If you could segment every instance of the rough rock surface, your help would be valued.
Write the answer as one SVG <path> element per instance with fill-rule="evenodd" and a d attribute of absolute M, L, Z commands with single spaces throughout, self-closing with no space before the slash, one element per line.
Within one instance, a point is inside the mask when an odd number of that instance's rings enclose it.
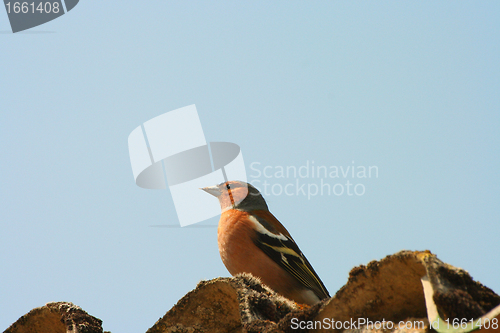
<path fill-rule="evenodd" d="M 473 279 L 467 272 L 444 263 L 428 251 L 420 252 L 402 251 L 386 258 L 353 268 L 349 274 L 348 282 L 331 298 L 312 306 L 299 305 L 277 294 L 251 275 L 244 274 L 231 278 L 221 278 L 200 282 L 197 287 L 186 295 L 149 329 L 146 333 L 245 332 L 289 332 L 400 333 L 407 332 L 418 333 L 429 332 L 428 314 L 432 320 L 439 315 L 442 319 L 477 319 L 488 313 L 489 318 L 500 321 L 500 296 Z M 43 307 L 34 309 L 7 329 L 6 333 L 45 332 L 77 333 L 82 332 L 102 332 L 101 321 L 70 303 L 49 303 Z M 500 331 L 500 327 L 494 330 L 477 330 L 473 333 Z M 400 322 L 413 327 L 397 327 Z M 427 292 L 425 295 L 422 278 L 424 278 Z M 371 321 L 368 325 L 362 325 L 363 321 Z"/>
<path fill-rule="evenodd" d="M 48 303 L 44 306 L 36 308 L 20 318 L 3 333 L 103 333 L 102 324 L 101 320 L 90 315 L 79 307 L 69 302 L 54 302 Z"/>
<path fill-rule="evenodd" d="M 209 281 L 200 282 L 197 287 L 186 295 L 162 318 L 152 327 L 146 333 L 177 332 L 246 332 L 269 330 L 277 326 L 277 322 L 283 319 L 286 315 L 300 307 L 289 300 L 277 294 L 260 282 L 260 280 L 248 274 L 242 274 L 234 278 L 219 278 Z"/>
<path fill-rule="evenodd" d="M 331 332 L 337 322 L 350 323 L 332 331 L 344 332 L 429 332 L 426 303 L 421 278 L 428 275 L 435 290 L 434 299 L 442 318 L 464 318 L 465 314 L 473 313 L 474 318 L 480 317 L 500 304 L 500 297 L 483 285 L 473 280 L 467 272 L 444 263 L 428 251 L 421 252 L 403 251 L 377 261 L 372 261 L 366 266 L 362 265 L 351 270 L 347 284 L 343 287 L 331 298 L 311 307 L 302 307 L 285 299 L 259 283 L 258 279 L 246 275 L 200 283 L 196 289 L 189 293 L 147 332 L 150 333 L 177 332 Z M 228 309 L 221 304 L 239 304 Z M 360 325 L 364 321 L 372 321 L 372 325 Z M 399 328 L 400 321 L 409 327 Z M 205 317 L 199 315 L 200 312 L 206 313 Z M 223 284 L 226 292 L 221 292 Z"/>
<path fill-rule="evenodd" d="M 441 317 L 444 319 L 471 319 L 478 318 L 490 311 L 500 303 L 500 296 L 496 294 L 489 288 L 477 282 L 464 270 L 447 264 L 432 256 L 424 256 L 423 261 L 427 269 L 428 276 L 433 286 L 434 291 L 433 300 L 437 307 Z"/>

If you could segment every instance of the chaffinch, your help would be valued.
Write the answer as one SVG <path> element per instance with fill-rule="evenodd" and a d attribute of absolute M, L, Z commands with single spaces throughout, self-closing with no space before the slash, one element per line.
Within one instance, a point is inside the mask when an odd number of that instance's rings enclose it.
<path fill-rule="evenodd" d="M 323 299 L 330 297 L 326 288 L 285 227 L 271 214 L 265 201 L 260 192 L 250 184 L 238 181 L 230 181 L 214 186 L 202 188 L 203 190 L 213 195 L 219 199 L 222 212 L 218 227 L 218 245 L 221 258 L 228 271 L 233 275 L 246 272 L 258 277 L 267 285 L 280 294 L 298 303 L 312 305 Z"/>

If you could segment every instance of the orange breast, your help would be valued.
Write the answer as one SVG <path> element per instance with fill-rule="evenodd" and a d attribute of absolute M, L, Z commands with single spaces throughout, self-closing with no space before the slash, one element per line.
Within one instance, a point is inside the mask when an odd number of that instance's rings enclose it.
<path fill-rule="evenodd" d="M 236 210 L 228 210 L 222 214 L 218 228 L 218 245 L 221 258 L 228 271 L 233 275 L 244 272 L 253 274 L 261 279 L 263 283 L 267 285 L 277 292 L 289 298 L 302 303 L 309 303 L 304 301 L 297 294 L 298 291 L 303 290 L 303 286 L 290 274 L 284 270 L 252 242 L 256 235 L 253 226 L 253 222 L 248 219 L 248 213 Z"/>

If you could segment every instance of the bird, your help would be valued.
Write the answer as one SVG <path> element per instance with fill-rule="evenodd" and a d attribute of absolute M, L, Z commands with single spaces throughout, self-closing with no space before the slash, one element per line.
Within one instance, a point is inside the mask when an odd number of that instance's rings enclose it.
<path fill-rule="evenodd" d="M 238 181 L 228 181 L 217 185 L 201 188 L 206 192 L 218 198 L 222 211 L 218 227 L 218 244 L 220 256 L 225 266 L 231 275 L 243 273 L 250 273 L 258 278 L 277 293 L 299 304 L 313 305 L 322 300 L 330 297 L 329 293 L 321 280 L 288 231 L 269 210 L 266 202 L 259 190 L 249 183 Z"/>

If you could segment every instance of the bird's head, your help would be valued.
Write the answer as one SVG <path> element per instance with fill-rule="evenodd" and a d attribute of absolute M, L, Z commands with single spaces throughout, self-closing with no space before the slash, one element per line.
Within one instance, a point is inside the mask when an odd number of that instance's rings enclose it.
<path fill-rule="evenodd" d="M 228 181 L 221 184 L 203 188 L 201 189 L 218 198 L 222 212 L 223 212 L 229 209 L 237 209 L 246 211 L 257 210 L 268 210 L 267 204 L 259 191 L 253 185 L 240 181 Z"/>

